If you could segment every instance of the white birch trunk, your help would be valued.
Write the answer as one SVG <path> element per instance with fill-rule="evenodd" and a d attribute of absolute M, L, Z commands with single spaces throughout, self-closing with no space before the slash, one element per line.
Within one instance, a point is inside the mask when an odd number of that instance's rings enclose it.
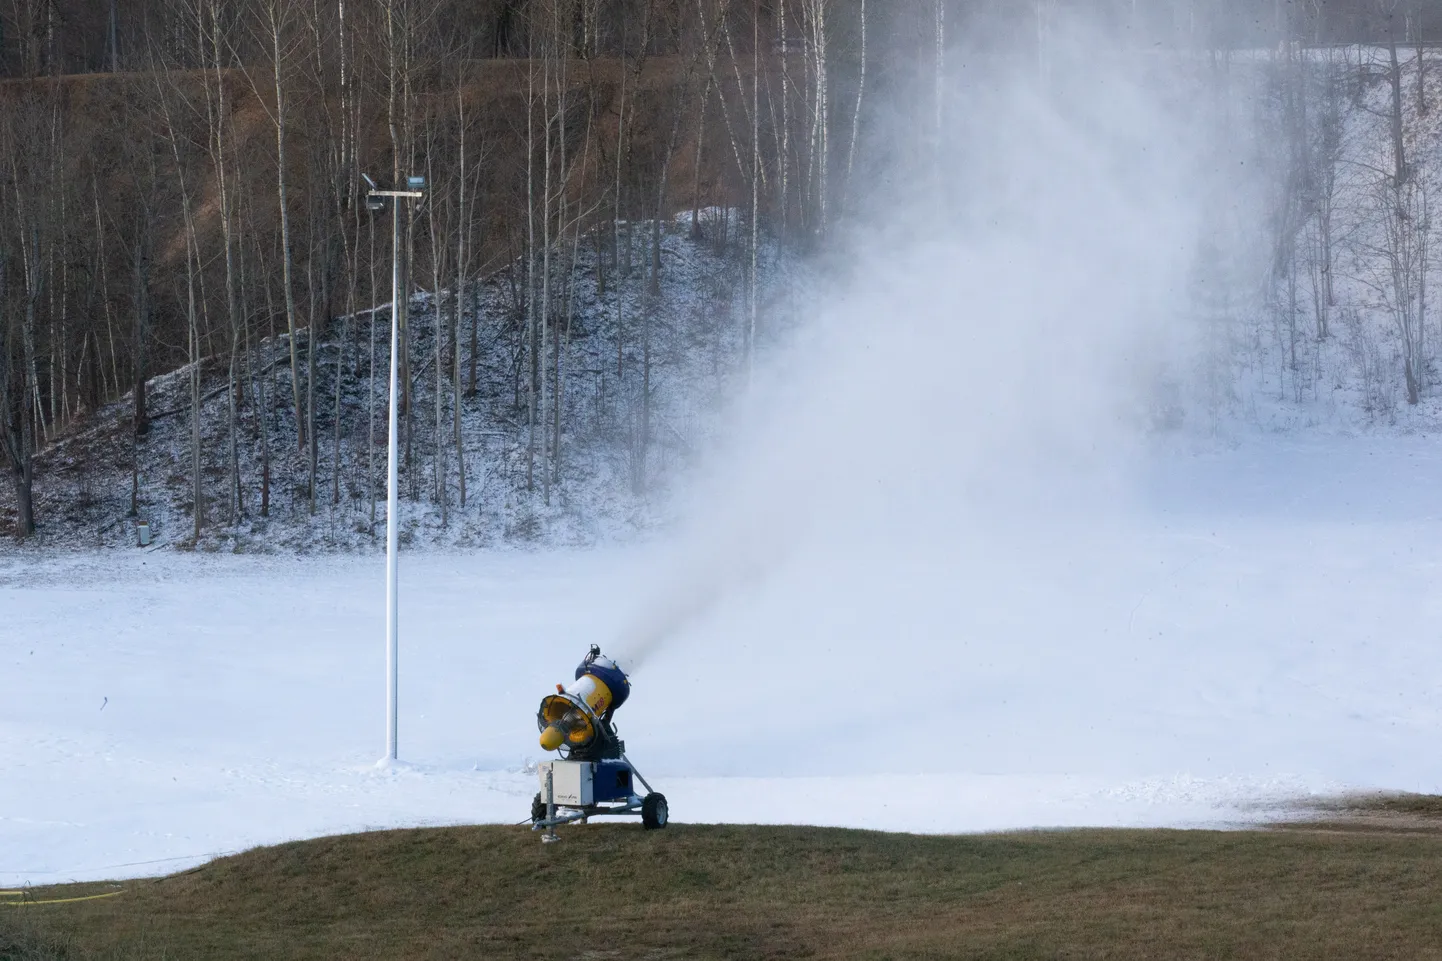
<path fill-rule="evenodd" d="M 467 481 L 462 430 L 461 391 L 461 361 L 460 338 L 462 308 L 464 303 L 469 265 L 467 243 L 469 228 L 466 187 L 468 178 L 467 155 L 467 132 L 462 75 L 458 73 L 457 80 L 458 145 L 458 218 L 456 264 L 455 310 L 451 340 L 453 348 L 452 390 L 453 434 L 458 474 L 458 505 L 463 511 L 467 503 Z M 473 343 L 472 350 L 473 365 L 475 347 Z"/>
<path fill-rule="evenodd" d="M 867 56 L 867 29 L 866 0 L 860 0 L 860 55 L 858 75 L 858 83 L 847 162 L 846 187 L 848 202 L 852 201 L 851 194 L 852 182 L 866 80 Z"/>
<path fill-rule="evenodd" d="M 284 23 L 281 11 L 285 0 L 271 0 L 267 10 L 270 32 L 275 102 L 274 122 L 277 152 L 277 193 L 282 239 L 282 281 L 289 339 L 292 391 L 298 446 L 301 451 L 305 450 L 306 434 L 301 395 L 297 340 L 296 310 L 293 281 L 293 254 L 288 197 L 286 121 L 285 94 L 283 78 L 284 54 L 281 35 Z"/>

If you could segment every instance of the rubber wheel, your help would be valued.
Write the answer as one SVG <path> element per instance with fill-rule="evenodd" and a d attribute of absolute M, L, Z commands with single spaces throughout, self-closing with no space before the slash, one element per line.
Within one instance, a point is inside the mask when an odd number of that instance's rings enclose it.
<path fill-rule="evenodd" d="M 657 793 L 650 793 L 643 799 L 642 810 L 642 817 L 644 829 L 649 830 L 663 829 L 668 824 L 668 806 L 664 795 Z"/>
<path fill-rule="evenodd" d="M 545 819 L 547 814 L 547 804 L 542 800 L 542 795 L 538 792 L 533 799 L 531 810 L 531 819 L 533 823 L 538 822 Z"/>

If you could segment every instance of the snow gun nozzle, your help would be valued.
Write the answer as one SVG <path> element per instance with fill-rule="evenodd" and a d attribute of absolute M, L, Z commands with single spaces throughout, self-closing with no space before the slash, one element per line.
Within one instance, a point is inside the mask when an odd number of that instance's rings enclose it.
<path fill-rule="evenodd" d="M 540 739 L 540 744 L 543 749 L 547 751 L 554 751 L 560 748 L 566 738 L 566 734 L 561 730 L 559 726 L 553 725 L 547 727 L 542 733 Z"/>
<path fill-rule="evenodd" d="M 609 724 L 611 716 L 629 695 L 629 679 L 613 661 L 601 655 L 599 646 L 592 645 L 589 652 L 576 671 L 576 681 L 568 687 L 557 684 L 557 693 L 543 697 L 537 716 L 541 747 L 547 751 L 559 750 L 563 745 L 579 749 L 591 743 Z"/>

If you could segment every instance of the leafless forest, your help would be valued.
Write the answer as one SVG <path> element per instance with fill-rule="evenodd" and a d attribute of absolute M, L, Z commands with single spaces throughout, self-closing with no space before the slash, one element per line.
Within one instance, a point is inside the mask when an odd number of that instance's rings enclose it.
<path fill-rule="evenodd" d="M 1076 0 L 326 0 L 4 0 L 0 7 L 0 357 L 0 521 L 23 541 L 65 514 L 116 531 L 147 513 L 146 474 L 182 478 L 187 541 L 272 515 L 348 510 L 356 529 L 374 530 L 378 455 L 383 463 L 384 377 L 390 312 L 390 210 L 368 210 L 364 174 L 386 185 L 425 176 L 425 203 L 402 208 L 407 294 L 399 305 L 407 497 L 440 519 L 474 506 L 489 459 L 506 458 L 505 496 L 549 504 L 580 438 L 623 452 L 630 493 L 644 494 L 667 437 L 656 421 L 666 386 L 695 373 L 675 358 L 703 341 L 713 374 L 741 379 L 768 327 L 768 271 L 824 253 L 832 235 L 876 198 L 870 187 L 942 142 L 949 63 L 968 56 L 1044 57 L 1051 18 L 1082 9 L 1133 44 L 1221 59 L 1256 50 L 1282 129 L 1264 331 L 1281 353 L 1282 388 L 1301 396 L 1323 377 L 1307 355 L 1349 320 L 1332 276 L 1343 242 L 1331 214 L 1348 185 L 1338 179 L 1339 106 L 1368 76 L 1387 87 L 1395 152 L 1374 180 L 1378 294 L 1395 313 L 1406 400 L 1415 405 L 1428 388 L 1429 201 L 1403 138 L 1403 118 L 1429 113 L 1425 45 L 1442 39 L 1442 8 L 1425 0 Z M 686 243 L 705 253 L 707 285 L 680 315 L 666 276 Z M 1362 43 L 1391 54 L 1380 61 L 1314 53 Z M 476 434 L 505 435 L 505 445 L 478 449 Z M 894 130 L 937 131 L 937 137 L 890 137 Z"/>

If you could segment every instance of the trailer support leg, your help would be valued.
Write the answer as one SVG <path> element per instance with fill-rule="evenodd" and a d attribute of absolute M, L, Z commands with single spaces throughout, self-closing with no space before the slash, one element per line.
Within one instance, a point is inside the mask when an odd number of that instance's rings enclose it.
<path fill-rule="evenodd" d="M 553 843 L 559 841 L 560 837 L 556 832 L 555 818 L 556 814 L 556 808 L 554 792 L 554 768 L 548 768 L 546 780 L 547 808 L 547 820 L 551 822 L 542 838 L 543 843 Z"/>

